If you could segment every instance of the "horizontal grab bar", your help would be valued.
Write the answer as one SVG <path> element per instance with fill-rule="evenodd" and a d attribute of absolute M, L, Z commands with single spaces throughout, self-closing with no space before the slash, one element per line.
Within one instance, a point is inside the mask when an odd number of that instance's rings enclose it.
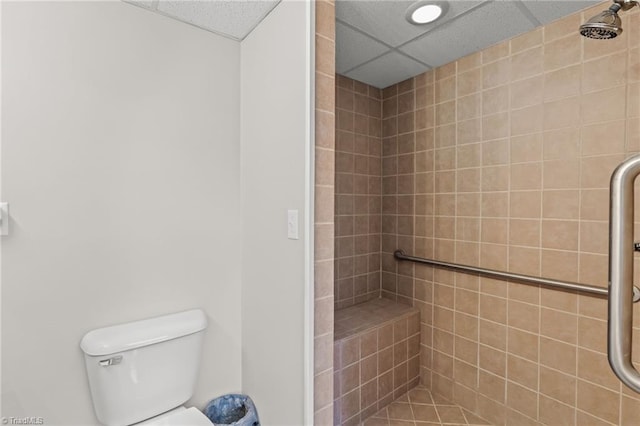
<path fill-rule="evenodd" d="M 578 283 L 542 278 L 528 275 L 518 274 L 478 267 L 465 265 L 429 259 L 407 255 L 403 250 L 395 250 L 394 257 L 399 260 L 404 260 L 469 273 L 474 273 L 496 278 L 511 280 L 526 284 L 540 285 L 567 290 L 578 291 L 589 294 L 607 297 L 609 292 L 607 288 L 599 287 Z M 633 290 L 633 301 L 636 302 L 640 301 L 640 289 L 634 285 Z"/>

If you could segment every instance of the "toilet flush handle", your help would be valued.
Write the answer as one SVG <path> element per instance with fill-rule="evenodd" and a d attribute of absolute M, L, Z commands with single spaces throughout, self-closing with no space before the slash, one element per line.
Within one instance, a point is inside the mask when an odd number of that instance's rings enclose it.
<path fill-rule="evenodd" d="M 122 355 L 121 355 L 103 360 L 100 360 L 99 363 L 101 366 L 106 367 L 119 364 L 122 362 Z"/>

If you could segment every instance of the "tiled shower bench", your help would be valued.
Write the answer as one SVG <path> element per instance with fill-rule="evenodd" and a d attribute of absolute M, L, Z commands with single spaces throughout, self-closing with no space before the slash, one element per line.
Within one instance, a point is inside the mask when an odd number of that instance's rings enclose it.
<path fill-rule="evenodd" d="M 419 310 L 410 306 L 397 303 L 389 299 L 379 298 L 335 311 L 334 352 L 334 425 L 354 425 L 363 421 L 418 384 L 419 380 L 420 350 L 420 323 Z"/>

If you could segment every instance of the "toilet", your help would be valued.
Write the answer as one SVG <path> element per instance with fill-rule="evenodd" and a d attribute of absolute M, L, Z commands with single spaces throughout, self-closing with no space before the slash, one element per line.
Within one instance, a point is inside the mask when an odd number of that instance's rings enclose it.
<path fill-rule="evenodd" d="M 145 425 L 168 426 L 211 426 L 212 422 L 196 408 L 186 408 L 182 405 L 191 398 L 197 381 L 204 333 L 207 326 L 207 319 L 203 311 L 198 309 L 94 330 L 87 333 L 82 339 L 80 345 L 83 352 L 95 414 L 98 420 L 105 426 Z"/>

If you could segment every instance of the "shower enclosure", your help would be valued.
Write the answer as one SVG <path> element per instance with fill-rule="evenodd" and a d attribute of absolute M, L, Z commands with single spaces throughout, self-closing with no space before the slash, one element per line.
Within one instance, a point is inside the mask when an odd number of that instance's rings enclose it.
<path fill-rule="evenodd" d="M 403 303 L 420 312 L 419 385 L 431 391 L 432 398 L 457 404 L 467 420 L 474 414 L 493 424 L 634 424 L 640 414 L 640 395 L 632 390 L 639 382 L 632 361 L 639 362 L 640 312 L 637 304 L 640 263 L 633 259 L 633 225 L 639 226 L 640 216 L 631 209 L 638 201 L 632 186 L 635 175 L 635 155 L 640 153 L 640 50 L 638 34 L 640 10 L 633 1 L 617 1 L 612 5 L 603 3 L 400 82 L 376 90 L 338 75 L 336 81 L 336 258 L 334 294 L 339 322 L 353 306 L 365 306 L 376 292 L 375 265 L 380 262 L 380 296 L 393 302 L 388 311 Z M 384 423 L 400 420 L 402 409 L 415 403 L 409 384 L 407 397 L 378 385 L 376 411 L 371 407 L 371 375 L 352 382 L 336 375 L 336 423 L 351 423 L 357 411 L 360 420 Z M 337 371 L 358 365 L 360 373 L 387 346 L 361 352 L 359 359 L 346 365 L 337 351 Z M 369 246 L 358 245 L 365 234 L 371 243 L 379 234 L 380 256 Z M 385 384 L 387 370 L 378 370 L 374 379 Z M 373 200 L 366 209 L 355 200 Z M 379 176 L 370 164 L 379 164 Z M 409 421 L 421 421 L 413 413 Z"/>

